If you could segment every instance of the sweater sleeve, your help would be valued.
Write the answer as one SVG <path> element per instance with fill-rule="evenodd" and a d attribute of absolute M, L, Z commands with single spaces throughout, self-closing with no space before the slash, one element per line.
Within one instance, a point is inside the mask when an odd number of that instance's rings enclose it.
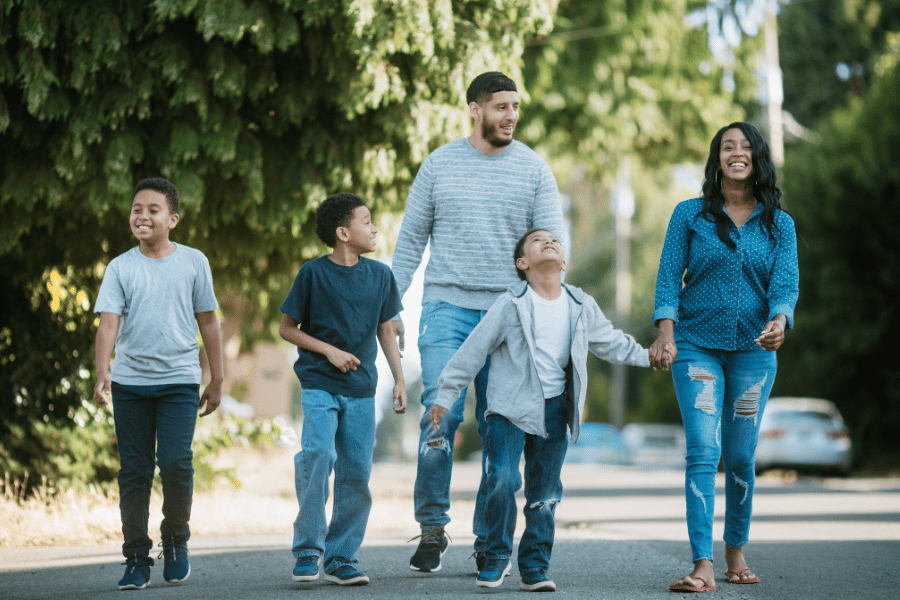
<path fill-rule="evenodd" d="M 392 259 L 392 268 L 401 299 L 412 282 L 413 275 L 421 262 L 423 253 L 431 235 L 434 216 L 433 185 L 433 161 L 430 155 L 422 165 L 412 185 L 407 201 L 406 209 Z"/>

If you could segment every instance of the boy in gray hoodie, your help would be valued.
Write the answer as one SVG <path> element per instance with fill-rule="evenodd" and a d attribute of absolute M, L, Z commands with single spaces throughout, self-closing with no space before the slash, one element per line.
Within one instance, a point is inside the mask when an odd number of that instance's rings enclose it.
<path fill-rule="evenodd" d="M 498 587 L 509 572 L 516 513 L 515 493 L 522 485 L 518 463 L 525 452 L 525 529 L 519 544 L 518 565 L 524 591 L 554 591 L 557 586 L 547 575 L 555 531 L 554 510 L 562 495 L 560 474 L 567 447 L 567 425 L 573 442 L 577 440 L 586 394 L 586 366 L 588 351 L 609 362 L 667 369 L 674 359 L 675 347 L 668 347 L 661 362 L 651 364 L 648 351 L 606 319 L 596 302 L 579 288 L 560 282 L 565 265 L 561 243 L 549 231 L 538 229 L 527 232 L 516 245 L 514 256 L 518 276 L 525 282 L 513 286 L 496 301 L 440 374 L 438 396 L 428 415 L 434 429 L 459 395 L 491 355 L 485 422 L 484 450 L 488 459 L 486 510 L 487 531 L 484 564 L 475 581 L 479 587 Z"/>

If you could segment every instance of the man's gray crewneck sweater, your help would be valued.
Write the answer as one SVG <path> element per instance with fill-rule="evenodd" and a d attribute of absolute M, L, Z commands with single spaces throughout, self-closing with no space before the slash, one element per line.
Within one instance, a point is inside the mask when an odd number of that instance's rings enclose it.
<path fill-rule="evenodd" d="M 498 296 L 519 280 L 514 267 L 513 250 L 520 237 L 529 229 L 538 228 L 549 230 L 567 247 L 557 183 L 547 163 L 530 148 L 515 140 L 501 152 L 487 155 L 474 148 L 467 138 L 460 138 L 441 147 L 430 154 L 418 172 L 408 197 L 407 207 L 393 256 L 392 267 L 401 296 L 407 291 L 426 245 L 430 241 L 430 258 L 425 270 L 423 304 L 438 299 L 466 309 L 487 310 Z"/>

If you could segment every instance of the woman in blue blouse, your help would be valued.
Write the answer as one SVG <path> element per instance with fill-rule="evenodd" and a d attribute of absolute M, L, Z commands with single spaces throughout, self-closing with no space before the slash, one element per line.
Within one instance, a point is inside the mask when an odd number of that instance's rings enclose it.
<path fill-rule="evenodd" d="M 721 455 L 725 466 L 725 505 L 726 579 L 732 583 L 757 583 L 760 579 L 747 567 L 742 550 L 748 539 L 755 476 L 754 462 L 760 419 L 775 379 L 777 351 L 793 321 L 793 313 L 798 295 L 798 272 L 794 220 L 780 207 L 781 195 L 768 145 L 754 126 L 736 122 L 721 129 L 712 140 L 701 197 L 678 204 L 669 223 L 658 271 L 654 320 L 660 333 L 650 349 L 651 360 L 663 361 L 665 344 L 676 342 L 678 353 L 671 370 L 687 438 L 687 463 L 685 485 L 687 522 L 694 563 L 693 571 L 669 587 L 676 591 L 698 592 L 715 590 L 712 533 L 716 473 Z"/>

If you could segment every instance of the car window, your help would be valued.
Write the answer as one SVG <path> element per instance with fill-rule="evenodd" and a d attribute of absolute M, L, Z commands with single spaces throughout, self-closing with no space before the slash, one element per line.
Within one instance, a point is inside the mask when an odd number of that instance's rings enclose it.
<path fill-rule="evenodd" d="M 782 424 L 809 424 L 818 423 L 820 424 L 833 422 L 830 414 L 814 411 L 784 411 L 772 414 L 772 420 Z"/>

